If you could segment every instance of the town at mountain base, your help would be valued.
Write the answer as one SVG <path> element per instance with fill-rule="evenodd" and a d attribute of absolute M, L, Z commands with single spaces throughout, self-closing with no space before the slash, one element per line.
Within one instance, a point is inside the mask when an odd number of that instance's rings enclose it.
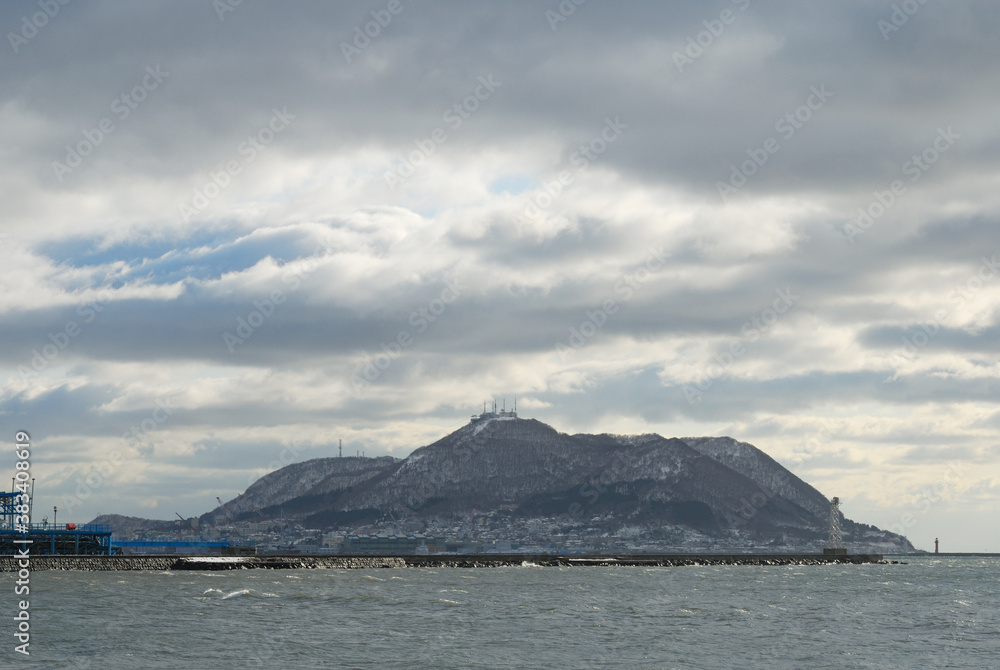
<path fill-rule="evenodd" d="M 406 458 L 331 457 L 292 464 L 262 477 L 236 498 L 199 517 L 202 532 L 213 526 L 216 534 L 242 535 L 262 546 L 325 550 L 350 549 L 352 537 L 418 538 L 418 544 L 471 550 L 610 551 L 707 551 L 760 550 L 798 552 L 822 551 L 830 524 L 830 500 L 755 447 L 728 437 L 667 438 L 657 435 L 564 434 L 539 421 L 505 413 L 487 413 L 432 444 L 415 450 Z M 891 553 L 914 550 L 901 536 L 842 517 L 844 543 L 852 552 Z M 131 531 L 141 533 L 143 519 L 127 521 Z M 98 521 L 126 524 L 124 517 L 100 517 Z"/>

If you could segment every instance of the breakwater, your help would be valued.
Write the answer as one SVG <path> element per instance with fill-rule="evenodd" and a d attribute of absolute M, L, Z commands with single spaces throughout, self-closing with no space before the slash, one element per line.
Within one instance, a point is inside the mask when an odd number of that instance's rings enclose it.
<path fill-rule="evenodd" d="M 675 567 L 695 565 L 754 565 L 763 566 L 886 563 L 881 555 L 867 554 L 843 555 L 802 554 L 677 554 L 599 555 L 549 554 L 436 554 L 428 555 L 367 556 L 327 555 L 199 556 L 31 556 L 30 570 L 131 571 L 269 569 L 360 569 L 422 567 L 482 568 L 529 565 L 546 566 L 624 566 Z M 0 572 L 17 572 L 19 559 L 13 556 L 0 556 Z"/>
<path fill-rule="evenodd" d="M 500 567 L 527 563 L 542 566 L 625 566 L 674 567 L 700 565 L 757 565 L 761 566 L 802 565 L 822 565 L 832 563 L 866 564 L 877 563 L 886 563 L 881 555 L 869 554 L 841 555 L 809 554 L 668 554 L 597 555 L 549 554 L 480 554 L 476 555 L 423 555 L 402 557 L 410 567 Z"/>
<path fill-rule="evenodd" d="M 293 569 L 302 568 L 361 569 L 407 567 L 401 559 L 394 557 L 360 556 L 253 556 L 237 557 L 215 556 L 171 556 L 141 555 L 119 556 L 30 556 L 30 567 L 32 571 L 51 570 L 108 571 L 135 571 L 256 569 Z M 11 556 L 0 556 L 0 572 L 17 572 L 20 568 L 17 561 L 24 560 Z"/>

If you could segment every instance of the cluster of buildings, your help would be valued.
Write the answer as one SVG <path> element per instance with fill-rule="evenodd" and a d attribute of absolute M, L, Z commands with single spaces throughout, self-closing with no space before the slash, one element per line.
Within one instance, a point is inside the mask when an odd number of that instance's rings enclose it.
<path fill-rule="evenodd" d="M 527 518 L 504 510 L 467 515 L 444 515 L 423 520 L 391 521 L 339 527 L 333 530 L 310 529 L 291 519 L 265 528 L 262 523 L 242 523 L 218 529 L 228 534 L 230 543 L 252 545 L 258 554 L 406 554 L 465 553 L 679 553 L 692 551 L 730 553 L 749 551 L 814 552 L 822 551 L 822 539 L 807 543 L 792 543 L 776 546 L 773 542 L 756 544 L 749 536 L 734 536 L 723 541 L 687 527 L 665 524 L 637 526 L 623 526 L 610 515 L 573 519 L 564 516 Z"/>

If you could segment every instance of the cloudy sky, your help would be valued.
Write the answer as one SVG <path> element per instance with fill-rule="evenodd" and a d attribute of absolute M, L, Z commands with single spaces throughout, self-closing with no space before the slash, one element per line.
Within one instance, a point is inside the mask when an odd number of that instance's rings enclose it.
<path fill-rule="evenodd" d="M 998 216 L 1000 212 L 1000 9 L 992 2 L 631 2 L 593 0 L 481 3 L 380 0 L 373 2 L 42 2 L 0 5 L 5 44 L 0 49 L 0 222 L 0 416 L 11 443 L 18 428 L 31 432 L 37 506 L 80 521 L 111 512 L 161 518 L 202 513 L 278 465 L 337 453 L 403 456 L 461 426 L 493 396 L 564 432 L 659 433 L 666 436 L 728 435 L 757 445 L 829 496 L 839 495 L 849 517 L 906 533 L 923 548 L 1000 552 L 1000 414 Z"/>

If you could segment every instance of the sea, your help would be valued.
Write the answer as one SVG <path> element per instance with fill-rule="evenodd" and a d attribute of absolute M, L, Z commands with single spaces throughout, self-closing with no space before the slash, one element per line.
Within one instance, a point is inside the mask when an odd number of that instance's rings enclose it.
<path fill-rule="evenodd" d="M 0 667 L 91 669 L 406 668 L 609 668 L 717 669 L 727 668 L 807 669 L 1000 668 L 1000 558 L 889 557 L 899 564 L 788 566 L 579 567 L 411 568 L 364 570 L 276 570 L 132 572 L 35 571 L 30 574 L 30 657 L 14 651 L 17 603 L 14 574 L 0 574 L 4 618 Z"/>

